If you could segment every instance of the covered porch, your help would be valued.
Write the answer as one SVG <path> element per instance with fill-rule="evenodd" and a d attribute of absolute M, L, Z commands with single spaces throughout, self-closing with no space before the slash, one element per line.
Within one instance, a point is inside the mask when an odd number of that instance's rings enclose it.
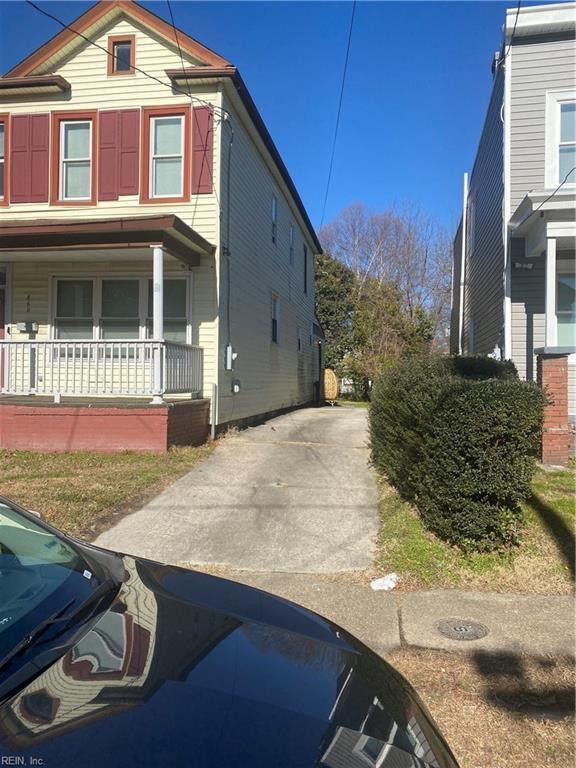
<path fill-rule="evenodd" d="M 557 349 L 569 354 L 576 353 L 575 254 L 576 230 L 576 208 L 573 189 L 566 189 L 551 195 L 549 191 L 532 192 L 525 197 L 511 219 L 512 253 L 511 263 L 512 273 L 512 282 L 520 280 L 521 275 L 527 287 L 536 280 L 543 300 L 543 323 L 534 335 L 533 346 L 537 348 Z M 543 265 L 543 271 L 538 270 L 539 263 Z"/>
<path fill-rule="evenodd" d="M 0 366 L 0 394 L 4 397 L 41 396 L 60 402 L 62 398 L 147 398 L 155 404 L 161 404 L 166 396 L 202 397 L 204 389 L 203 351 L 194 328 L 192 286 L 194 268 L 214 254 L 214 247 L 173 214 L 156 216 L 100 220 L 10 221 L 0 225 Z"/>

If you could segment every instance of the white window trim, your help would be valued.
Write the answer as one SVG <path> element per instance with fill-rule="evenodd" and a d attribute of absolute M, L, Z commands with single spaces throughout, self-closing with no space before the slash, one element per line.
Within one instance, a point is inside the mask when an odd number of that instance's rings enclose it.
<path fill-rule="evenodd" d="M 279 332 L 280 320 L 280 296 L 276 293 L 272 293 L 271 298 L 271 329 L 270 338 L 272 344 L 279 344 L 279 340 L 280 336 Z M 273 325 L 274 319 L 276 322 L 276 340 L 273 339 Z"/>
<path fill-rule="evenodd" d="M 151 199 L 180 198 L 184 195 L 184 142 L 186 126 L 185 116 L 183 115 L 164 115 L 152 116 L 150 119 L 150 144 L 149 148 L 150 154 L 150 168 L 149 187 Z M 154 155 L 155 135 L 155 131 L 156 121 L 178 118 L 180 122 L 181 131 L 180 142 L 180 154 Z M 178 192 L 170 194 L 156 194 L 154 181 L 155 159 L 181 159 L 180 187 Z"/>
<path fill-rule="evenodd" d="M 146 307 L 148 295 L 148 282 L 151 278 L 151 275 L 125 273 L 77 274 L 64 273 L 62 274 L 52 274 L 50 278 L 51 282 L 48 336 L 50 340 L 58 340 L 56 334 L 57 282 L 66 280 L 73 281 L 80 280 L 93 281 L 93 297 L 92 318 L 93 324 L 92 339 L 100 341 L 123 341 L 122 339 L 116 340 L 106 340 L 102 338 L 102 329 L 100 323 L 102 308 L 102 281 L 111 279 L 124 280 L 139 280 L 139 333 L 138 340 L 149 340 L 150 338 L 147 334 L 147 320 Z M 193 291 L 193 276 L 165 273 L 164 280 L 170 280 L 177 279 L 186 281 L 186 345 L 193 345 L 192 301 Z M 126 339 L 126 341 L 135 341 L 135 339 Z"/>
<path fill-rule="evenodd" d="M 560 119 L 561 103 L 576 102 L 576 90 L 563 90 L 561 91 L 547 91 L 546 96 L 546 119 L 545 142 L 545 189 L 555 189 L 563 181 L 559 177 Z M 576 181 L 569 181 L 564 184 L 565 188 L 576 188 Z"/>
<path fill-rule="evenodd" d="M 60 123 L 60 157 L 59 180 L 59 199 L 67 201 L 88 201 L 92 199 L 92 170 L 93 166 L 92 149 L 92 132 L 93 130 L 92 119 L 83 119 L 74 120 L 62 120 Z M 64 170 L 66 164 L 86 163 L 84 162 L 89 161 L 89 188 L 87 196 L 75 197 L 65 195 L 65 175 Z M 64 139 L 66 126 L 71 125 L 83 125 L 89 125 L 89 138 L 88 142 L 89 150 L 89 156 L 82 158 L 74 158 L 67 159 L 64 155 L 65 143 Z"/>

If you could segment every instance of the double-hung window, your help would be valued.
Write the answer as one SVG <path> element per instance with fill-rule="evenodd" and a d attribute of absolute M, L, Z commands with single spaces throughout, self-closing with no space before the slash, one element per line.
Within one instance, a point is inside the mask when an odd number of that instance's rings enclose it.
<path fill-rule="evenodd" d="M 181 197 L 183 193 L 184 134 L 184 115 L 179 115 L 152 118 L 151 132 L 152 136 L 151 147 L 150 180 L 151 198 Z"/>
<path fill-rule="evenodd" d="M 63 201 L 90 201 L 93 193 L 92 186 L 92 120 L 66 120 L 60 121 L 60 148 L 59 199 Z"/>
<path fill-rule="evenodd" d="M 152 280 L 145 276 L 112 276 L 84 278 L 57 278 L 55 289 L 54 338 L 67 340 L 135 340 L 153 337 L 153 299 Z M 164 339 L 188 344 L 189 326 L 189 280 L 185 277 L 169 277 L 164 280 Z"/>
<path fill-rule="evenodd" d="M 187 343 L 188 314 L 187 309 L 187 281 L 181 278 L 169 279 L 164 280 L 164 297 L 163 301 L 164 313 L 164 338 L 168 341 Z M 149 338 L 153 338 L 153 280 L 148 280 L 148 300 L 147 329 Z"/>
<path fill-rule="evenodd" d="M 143 187 L 141 201 L 150 203 L 184 201 L 190 198 L 191 167 L 190 156 L 190 108 L 182 106 L 157 109 L 153 108 L 144 108 L 144 144 L 143 148 L 144 168 Z"/>
<path fill-rule="evenodd" d="M 116 339 L 138 339 L 140 335 L 140 279 L 118 279 L 114 278 L 101 280 L 101 304 L 100 337 L 107 340 Z"/>
<path fill-rule="evenodd" d="M 570 183 L 576 183 L 576 101 L 560 103 L 560 125 L 559 148 L 559 184 L 566 179 Z"/>
<path fill-rule="evenodd" d="M 556 311 L 557 319 L 557 342 L 558 346 L 565 346 L 574 347 L 576 344 L 576 278 L 574 274 L 574 266 L 573 262 L 567 262 L 565 268 L 558 264 L 557 279 Z"/>
<path fill-rule="evenodd" d="M 271 318 L 271 339 L 273 343 L 278 343 L 279 333 L 279 313 L 280 315 L 279 297 L 275 295 L 272 295 Z"/>
<path fill-rule="evenodd" d="M 59 279 L 56 284 L 56 308 L 54 324 L 55 338 L 65 340 L 89 340 L 93 338 L 94 318 L 94 285 L 92 279 Z"/>
<path fill-rule="evenodd" d="M 572 91 L 549 91 L 546 96 L 546 141 L 545 164 L 545 188 L 554 190 L 559 184 L 576 185 L 576 129 L 576 92 Z"/>

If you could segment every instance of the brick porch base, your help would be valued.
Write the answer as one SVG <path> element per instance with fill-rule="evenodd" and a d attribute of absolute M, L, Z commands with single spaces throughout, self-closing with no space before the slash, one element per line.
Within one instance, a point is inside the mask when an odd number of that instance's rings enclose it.
<path fill-rule="evenodd" d="M 16 450 L 122 452 L 120 451 L 165 452 L 171 445 L 199 445 L 205 442 L 209 433 L 209 399 L 172 401 L 162 405 L 153 405 L 137 400 L 72 400 L 56 404 L 48 400 L 30 398 L 7 398 L 0 400 L 0 448 Z"/>

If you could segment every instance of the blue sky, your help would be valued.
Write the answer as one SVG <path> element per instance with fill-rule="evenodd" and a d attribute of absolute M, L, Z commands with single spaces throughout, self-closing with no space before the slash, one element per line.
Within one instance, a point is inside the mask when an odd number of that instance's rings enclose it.
<path fill-rule="evenodd" d="M 358 2 L 326 221 L 349 203 L 360 201 L 377 210 L 395 202 L 413 201 L 452 230 L 460 214 L 462 173 L 471 168 L 491 88 L 491 59 L 500 45 L 505 9 L 516 5 L 511 2 Z M 238 66 L 293 177 L 315 226 L 320 223 L 351 10 L 350 2 L 191 2 L 172 0 L 177 25 Z M 60 29 L 21 1 L 0 3 L 0 69 L 4 72 Z M 41 6 L 68 23 L 92 4 L 84 2 L 38 2 Z M 168 19 L 166 2 L 144 2 L 156 14 Z"/>

